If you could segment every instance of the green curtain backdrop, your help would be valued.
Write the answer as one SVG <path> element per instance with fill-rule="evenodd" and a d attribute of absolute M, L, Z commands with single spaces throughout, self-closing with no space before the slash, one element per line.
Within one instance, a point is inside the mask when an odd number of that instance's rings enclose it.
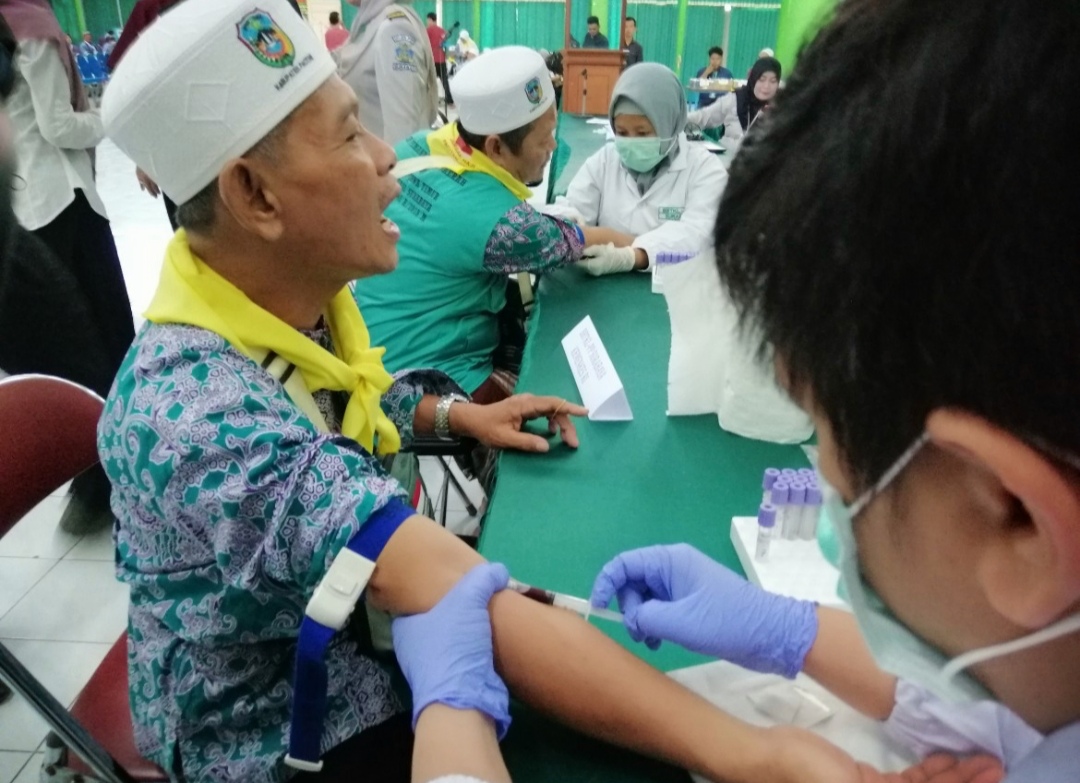
<path fill-rule="evenodd" d="M 122 27 L 137 0 L 81 0 L 85 16 L 85 29 L 92 33 L 96 40 L 107 31 Z M 83 31 L 80 27 L 75 0 L 51 0 L 51 4 L 63 30 L 75 40 L 80 39 Z"/>
<path fill-rule="evenodd" d="M 449 31 L 455 22 L 461 23 L 459 29 L 453 34 L 451 43 L 455 42 L 461 29 L 468 30 L 481 47 L 486 44 L 478 39 L 479 31 L 473 24 L 473 4 L 471 0 L 443 0 L 443 18 L 440 24 Z"/>
<path fill-rule="evenodd" d="M 637 24 L 636 40 L 641 44 L 645 61 L 662 63 L 671 68 L 675 68 L 677 52 L 676 44 L 678 28 L 678 0 L 647 0 L 643 2 L 627 2 L 627 16 L 634 18 Z"/>
<path fill-rule="evenodd" d="M 698 71 L 708 63 L 708 50 L 714 46 L 723 46 L 723 35 L 725 16 L 723 5 L 718 3 L 691 2 L 689 6 L 684 57 L 680 77 L 685 85 L 690 78 L 695 77 Z"/>
<path fill-rule="evenodd" d="M 831 12 L 837 0 L 733 0 L 726 64 L 737 77 L 744 77 L 761 47 L 774 47 L 786 71 L 791 68 L 798 47 Z M 709 47 L 723 44 L 724 0 L 688 0 L 684 36 L 679 35 L 679 0 L 629 0 L 626 12 L 638 21 L 638 40 L 643 47 L 646 60 L 677 68 L 681 56 L 680 78 L 685 82 L 705 64 Z M 551 50 L 563 48 L 565 0 L 444 0 L 442 26 L 449 30 L 455 21 L 470 32 L 481 49 L 514 44 Z M 81 0 L 86 28 L 96 37 L 123 25 L 137 0 Z M 572 32 L 581 41 L 589 11 L 605 5 L 609 17 L 618 0 L 571 0 Z M 50 0 L 63 29 L 77 41 L 82 32 L 76 0 Z M 422 18 L 435 9 L 435 0 L 417 0 L 413 6 Z M 342 1 L 342 13 L 345 26 L 351 26 L 357 8 Z M 619 23 L 609 18 L 609 29 Z M 611 43 L 617 46 L 618 36 Z"/>
<path fill-rule="evenodd" d="M 737 78 L 744 78 L 755 61 L 760 50 L 767 47 L 775 49 L 779 15 L 779 8 L 758 7 L 734 7 L 732 13 L 729 46 L 726 59 L 728 67 Z M 781 61 L 781 65 L 788 69 L 792 63 Z"/>
<path fill-rule="evenodd" d="M 70 36 L 76 41 L 81 37 L 81 30 L 76 9 L 73 3 L 69 2 L 57 2 L 53 0 L 52 5 L 54 11 L 64 32 Z"/>
<path fill-rule="evenodd" d="M 434 12 L 436 8 L 435 0 L 416 0 L 412 5 L 423 21 L 429 12 Z M 344 26 L 351 29 L 352 23 L 357 13 L 357 8 L 342 0 L 341 6 L 342 20 Z"/>
<path fill-rule="evenodd" d="M 562 49 L 564 40 L 565 3 L 560 0 L 489 0 L 485 5 L 492 6 L 494 14 L 494 21 L 491 41 L 478 41 L 482 48 L 510 45 L 521 45 L 551 51 Z"/>

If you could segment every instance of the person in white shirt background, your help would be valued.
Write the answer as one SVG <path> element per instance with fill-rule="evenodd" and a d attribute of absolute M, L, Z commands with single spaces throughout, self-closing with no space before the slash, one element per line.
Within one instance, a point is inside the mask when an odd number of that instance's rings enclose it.
<path fill-rule="evenodd" d="M 583 222 L 584 225 L 610 228 L 633 237 L 626 248 L 610 246 L 587 249 L 593 259 L 582 262 L 590 273 L 597 274 L 648 268 L 661 252 L 697 253 L 707 245 L 728 175 L 723 165 L 701 145 L 689 142 L 683 132 L 686 119 L 686 96 L 677 75 L 666 66 L 656 63 L 642 63 L 623 72 L 614 88 L 608 115 L 616 137 L 587 160 L 550 212 Z"/>
<path fill-rule="evenodd" d="M 744 136 L 766 111 L 778 92 L 782 71 L 780 62 L 771 57 L 762 57 L 752 66 L 747 83 L 733 92 L 727 93 L 710 105 L 692 112 L 687 116 L 687 123 L 705 129 L 724 127 L 722 144 L 732 156 L 738 149 Z"/>
<path fill-rule="evenodd" d="M 47 246 L 60 264 L 75 278 L 101 338 L 110 376 L 115 375 L 134 337 L 132 311 L 115 244 L 103 203 L 95 187 L 93 150 L 105 136 L 99 115 L 89 107 L 76 65 L 57 20 L 47 0 L 0 0 L 0 10 L 17 40 L 14 89 L 5 106 L 12 126 L 17 164 L 13 206 L 19 223 Z M 112 520 L 108 514 L 108 484 L 100 481 L 99 492 L 74 494 L 60 525 L 70 532 L 83 532 Z M 42 312 L 40 328 L 48 328 L 50 314 Z"/>
<path fill-rule="evenodd" d="M 366 128 L 392 146 L 420 130 L 431 128 L 438 118 L 438 90 L 435 66 L 425 27 L 409 0 L 395 3 L 391 0 L 347 0 L 359 9 L 349 32 L 349 39 L 337 52 L 339 59 L 339 74 L 356 93 Z"/>

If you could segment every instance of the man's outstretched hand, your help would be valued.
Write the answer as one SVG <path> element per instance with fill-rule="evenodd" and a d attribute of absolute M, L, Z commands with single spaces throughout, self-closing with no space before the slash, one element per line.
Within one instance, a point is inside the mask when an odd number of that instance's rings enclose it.
<path fill-rule="evenodd" d="M 450 411 L 452 431 L 469 436 L 492 448 L 511 449 L 528 452 L 547 452 L 550 448 L 549 442 L 542 436 L 521 431 L 527 421 L 540 418 L 548 418 L 548 431 L 553 435 L 559 432 L 564 443 L 575 449 L 580 444 L 570 416 L 587 416 L 587 409 L 558 397 L 538 396 L 530 394 L 519 394 L 490 405 L 452 405 Z"/>

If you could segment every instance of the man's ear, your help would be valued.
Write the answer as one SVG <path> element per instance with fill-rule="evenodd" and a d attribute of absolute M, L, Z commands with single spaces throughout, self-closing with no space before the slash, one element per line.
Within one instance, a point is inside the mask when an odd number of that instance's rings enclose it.
<path fill-rule="evenodd" d="M 497 162 L 501 159 L 504 152 L 504 145 L 501 139 L 498 135 L 493 134 L 485 137 L 484 148 L 484 152 L 488 157 Z"/>
<path fill-rule="evenodd" d="M 972 553 L 976 560 L 976 577 L 990 604 L 1004 617 L 1019 626 L 1037 630 L 1080 606 L 1080 478 L 1075 470 L 1064 465 L 1009 432 L 971 413 L 954 409 L 938 409 L 928 417 L 926 429 L 936 446 L 987 472 L 993 508 L 1000 510 L 981 534 L 985 543 Z"/>
<path fill-rule="evenodd" d="M 219 193 L 223 206 L 243 229 L 268 241 L 276 241 L 284 232 L 281 203 L 273 189 L 273 184 L 267 177 L 266 164 L 254 157 L 240 157 L 227 162 L 218 177 Z"/>

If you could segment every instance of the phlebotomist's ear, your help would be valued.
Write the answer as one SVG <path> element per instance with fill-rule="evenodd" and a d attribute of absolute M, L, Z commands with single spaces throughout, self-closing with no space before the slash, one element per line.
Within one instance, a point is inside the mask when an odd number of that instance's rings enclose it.
<path fill-rule="evenodd" d="M 989 603 L 1004 617 L 1022 628 L 1037 629 L 1047 626 L 1080 605 L 1080 473 L 1005 430 L 973 414 L 954 409 L 939 409 L 930 415 L 925 428 L 936 446 L 976 465 L 989 473 L 999 487 L 1001 515 L 987 522 L 983 544 L 972 554 L 976 559 L 976 578 Z"/>
<path fill-rule="evenodd" d="M 248 232 L 256 235 L 267 241 L 277 241 L 285 231 L 281 217 L 282 213 L 280 200 L 274 192 L 265 174 L 265 167 L 269 164 L 256 156 L 235 158 L 227 162 L 218 178 L 220 196 L 225 209 L 237 224 Z"/>

